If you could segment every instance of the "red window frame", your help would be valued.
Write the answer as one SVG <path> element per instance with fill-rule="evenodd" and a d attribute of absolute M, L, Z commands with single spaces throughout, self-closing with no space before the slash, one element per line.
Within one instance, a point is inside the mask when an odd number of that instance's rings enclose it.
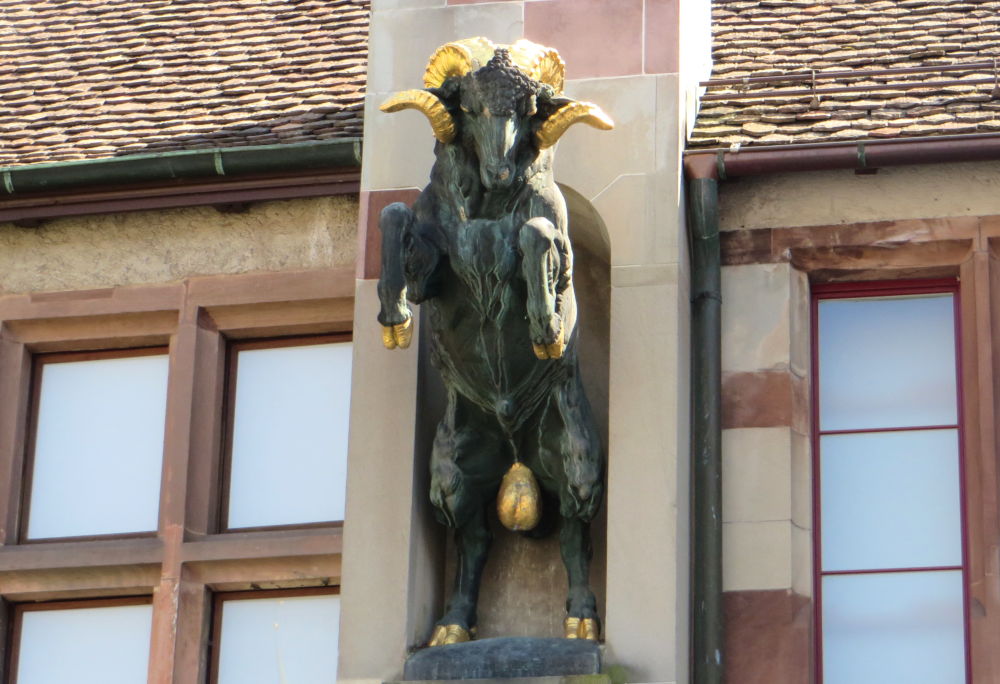
<path fill-rule="evenodd" d="M 209 644 L 209 671 L 208 680 L 209 684 L 218 684 L 220 673 L 220 662 L 222 643 L 222 620 L 226 601 L 233 600 L 248 600 L 301 597 L 306 596 L 319 596 L 340 595 L 340 586 L 323 586 L 277 589 L 259 589 L 240 591 L 232 591 L 214 592 L 211 599 L 212 605 L 211 630 Z"/>
<path fill-rule="evenodd" d="M 225 390 L 223 400 L 223 411 L 224 429 L 221 460 L 220 479 L 221 490 L 216 515 L 219 533 L 241 533 L 263 531 L 326 528 L 342 528 L 344 521 L 340 520 L 239 527 L 231 527 L 229 523 L 236 401 L 236 391 L 239 367 L 238 363 L 240 351 L 311 346 L 334 343 L 353 342 L 353 334 L 349 332 L 229 340 L 226 349 L 225 374 Z"/>
<path fill-rule="evenodd" d="M 822 581 L 824 576 L 874 574 L 920 571 L 962 571 L 963 616 L 966 684 L 972 684 L 972 659 L 969 580 L 969 528 L 966 483 L 966 458 L 962 374 L 961 296 L 959 280 L 955 278 L 813 284 L 811 292 L 811 421 L 813 533 L 814 664 L 816 684 L 823 684 L 823 618 Z M 822 571 L 822 547 L 820 439 L 824 435 L 878 433 L 930 429 L 955 429 L 958 436 L 958 463 L 961 536 L 961 566 Z M 824 431 L 820 429 L 819 414 L 820 380 L 819 369 L 819 303 L 824 300 L 853 299 L 945 293 L 953 295 L 957 424 Z"/>
<path fill-rule="evenodd" d="M 5 667 L 0 669 L 5 675 L 4 681 L 15 684 L 17 679 L 20 657 L 23 616 L 28 612 L 34 612 L 144 605 L 152 606 L 153 601 L 150 595 L 58 600 L 35 603 L 15 603 L 10 606 L 11 619 L 6 638 L 7 657 Z M 151 657 L 151 653 L 147 652 L 147 658 Z"/>
<path fill-rule="evenodd" d="M 43 385 L 43 371 L 45 366 L 55 364 L 153 356 L 166 356 L 169 360 L 169 346 L 156 346 L 131 347 L 85 351 L 55 352 L 35 354 L 32 358 L 32 373 L 28 429 L 23 464 L 18 523 L 16 541 L 20 544 L 44 544 L 115 539 L 153 538 L 157 535 L 158 529 L 144 530 L 131 532 L 50 537 L 30 537 L 28 533 L 32 502 L 36 452 Z M 163 468 L 163 454 L 161 449 L 160 467 Z M 156 514 L 159 520 L 159 501 Z"/>

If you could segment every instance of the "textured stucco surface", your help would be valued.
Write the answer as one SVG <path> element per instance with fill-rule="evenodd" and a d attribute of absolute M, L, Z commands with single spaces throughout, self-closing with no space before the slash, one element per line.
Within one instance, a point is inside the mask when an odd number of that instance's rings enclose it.
<path fill-rule="evenodd" d="M 882 168 L 874 175 L 858 175 L 849 170 L 779 174 L 742 178 L 735 182 L 720 184 L 720 221 L 722 230 L 728 230 L 827 225 L 870 221 L 992 215 L 1000 214 L 1000 162 L 981 162 Z"/>
<path fill-rule="evenodd" d="M 357 198 L 352 195 L 322 198 L 278 201 L 255 204 L 243 213 L 222 213 L 210 207 L 87 216 L 54 220 L 34 229 L 0 223 L 0 294 L 97 288 L 175 281 L 189 276 L 353 266 L 356 256 Z"/>

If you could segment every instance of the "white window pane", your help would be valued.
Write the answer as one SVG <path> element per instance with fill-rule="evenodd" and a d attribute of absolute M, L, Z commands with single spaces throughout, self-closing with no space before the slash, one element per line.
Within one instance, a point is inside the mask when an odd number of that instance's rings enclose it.
<path fill-rule="evenodd" d="M 17 674 L 17 684 L 51 684 L 63 682 L 77 684 L 133 684 L 146 681 L 151 628 L 151 605 L 140 605 L 34 611 L 23 612 L 22 619 Z"/>
<path fill-rule="evenodd" d="M 287 682 L 299 684 L 332 684 L 336 682 L 340 605 L 338 594 L 299 597 L 235 600 L 225 600 L 222 616 L 219 661 L 219 684 L 246 684 L 252 682 Z"/>
<path fill-rule="evenodd" d="M 954 311 L 952 294 L 852 300 L 824 300 L 819 306 L 820 429 L 831 430 L 957 424 Z"/>
<path fill-rule="evenodd" d="M 956 429 L 825 435 L 820 442 L 821 484 L 822 561 L 824 570 L 851 570 L 962 565 L 958 438 Z"/>
<path fill-rule="evenodd" d="M 32 476 L 28 538 L 39 538 L 156 531 L 157 525 L 167 390 L 168 356 L 161 355 L 43 364 L 41 378 L 41 390 Z"/>
<path fill-rule="evenodd" d="M 965 653 L 962 572 L 950 571 L 827 576 L 822 579 L 824 684 L 960 684 L 965 682 Z"/>
<path fill-rule="evenodd" d="M 352 344 L 338 343 L 239 351 L 238 356 L 228 518 L 229 528 L 250 527 L 342 520 L 344 513 Z"/>

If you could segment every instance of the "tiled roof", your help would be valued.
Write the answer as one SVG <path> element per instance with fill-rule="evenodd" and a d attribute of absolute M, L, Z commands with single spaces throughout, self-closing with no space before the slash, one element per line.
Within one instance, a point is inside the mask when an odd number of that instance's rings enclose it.
<path fill-rule="evenodd" d="M 770 77 L 797 74 L 797 79 L 710 86 L 705 94 L 725 99 L 703 101 L 689 147 L 708 147 L 898 138 L 917 136 L 1000 132 L 1000 79 L 994 63 L 1000 55 L 1000 2 L 983 0 L 713 0 L 714 65 L 712 80 Z M 975 70 L 941 71 L 941 66 L 979 64 Z M 832 78 L 823 75 L 848 71 L 854 75 Z M 847 92 L 822 92 L 843 87 L 862 88 Z M 930 68 L 913 74 L 901 70 L 917 67 Z"/>
<path fill-rule="evenodd" d="M 200 148 L 291 143 L 361 135 L 366 68 L 369 0 L 0 0 L 0 167 Z"/>

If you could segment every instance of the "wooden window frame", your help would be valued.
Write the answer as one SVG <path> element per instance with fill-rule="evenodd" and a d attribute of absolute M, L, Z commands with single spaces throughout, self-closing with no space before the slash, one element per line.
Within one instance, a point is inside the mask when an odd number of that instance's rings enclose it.
<path fill-rule="evenodd" d="M 240 340 L 232 340 L 227 344 L 225 365 L 226 369 L 225 390 L 222 404 L 224 413 L 225 429 L 220 470 L 220 485 L 219 508 L 217 515 L 220 533 L 249 532 L 277 530 L 328 528 L 338 528 L 343 526 L 343 520 L 322 521 L 307 523 L 294 523 L 279 525 L 240 527 L 233 528 L 228 525 L 235 417 L 235 403 L 239 352 L 248 350 L 271 349 L 345 342 L 353 342 L 352 333 L 331 333 L 318 335 L 300 335 Z"/>
<path fill-rule="evenodd" d="M 37 612 L 139 605 L 152 605 L 152 597 L 147 595 L 110 598 L 83 599 L 34 603 L 19 603 L 10 607 L 10 622 L 7 638 L 7 651 L 8 656 L 4 673 L 4 681 L 10 684 L 16 684 L 20 654 L 20 649 L 23 617 L 26 612 Z"/>
<path fill-rule="evenodd" d="M 824 682 L 823 601 L 823 577 L 830 576 L 898 573 L 903 572 L 960 571 L 962 588 L 963 640 L 966 684 L 971 684 L 973 677 L 970 577 L 969 500 L 967 492 L 965 397 L 963 382 L 962 294 L 959 280 L 955 278 L 896 280 L 817 284 L 812 285 L 810 306 L 812 395 L 811 400 L 812 421 L 811 440 L 812 444 L 813 576 L 814 677 L 817 684 Z M 834 434 L 869 434 L 930 429 L 955 429 L 958 439 L 958 463 L 961 548 L 961 566 L 888 568 L 824 571 L 822 566 L 821 461 L 820 442 L 822 436 Z M 820 424 L 819 302 L 841 299 L 860 299 L 931 294 L 950 294 L 953 298 L 953 323 L 955 358 L 956 402 L 956 424 L 823 431 Z"/>
<path fill-rule="evenodd" d="M 174 284 L 134 286 L 87 291 L 0 295 L 0 624 L 8 639 L 16 606 L 40 602 L 151 597 L 153 612 L 148 681 L 157 684 L 206 681 L 212 593 L 260 588 L 327 587 L 341 583 L 342 526 L 219 532 L 220 465 L 224 432 L 223 401 L 227 345 L 238 340 L 352 334 L 356 280 L 353 267 L 302 271 L 194 277 Z M 157 530 L 155 535 L 22 541 L 23 492 L 36 358 L 51 353 L 114 353 L 118 350 L 165 346 L 169 352 L 167 411 Z M 11 653 L 0 653 L 0 673 L 10 668 Z"/>
<path fill-rule="evenodd" d="M 282 589 L 266 589 L 242 591 L 213 592 L 212 597 L 212 624 L 209 641 L 210 647 L 209 660 L 209 684 L 218 684 L 221 650 L 222 623 L 224 603 L 230 600 L 246 600 L 269 599 L 284 597 L 290 598 L 307 596 L 340 595 L 340 586 L 330 586 L 328 587 L 306 587 Z"/>
<path fill-rule="evenodd" d="M 57 363 L 75 362 L 161 355 L 169 355 L 169 348 L 165 346 L 155 346 L 118 349 L 108 349 L 92 351 L 40 353 L 32 356 L 30 403 L 22 482 L 20 494 L 20 513 L 16 543 L 23 544 L 51 543 L 108 539 L 146 538 L 155 537 L 156 530 L 147 530 L 125 533 L 55 537 L 30 538 L 28 534 L 38 426 L 42 388 L 42 377 L 44 366 Z"/>

